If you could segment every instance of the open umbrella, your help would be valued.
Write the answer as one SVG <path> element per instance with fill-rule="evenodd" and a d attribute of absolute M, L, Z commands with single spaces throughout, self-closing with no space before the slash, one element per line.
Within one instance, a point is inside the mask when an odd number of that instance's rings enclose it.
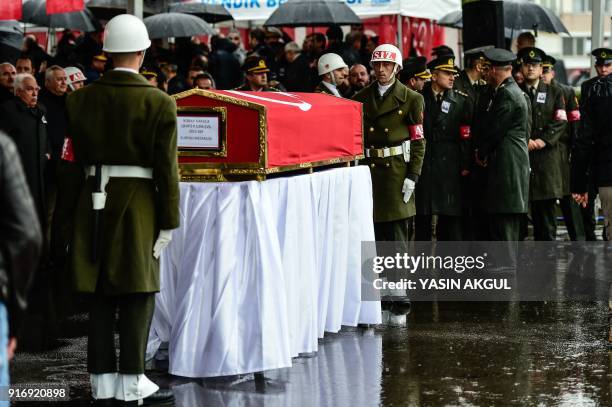
<path fill-rule="evenodd" d="M 18 21 L 14 20 L 7 20 L 5 21 L 0 21 L 0 61 L 10 61 L 14 62 L 17 57 L 19 56 L 23 42 L 23 36 Z"/>
<path fill-rule="evenodd" d="M 340 0 L 290 0 L 278 7 L 264 24 L 266 26 L 285 26 L 290 27 L 313 26 L 342 25 L 355 25 L 362 24 L 362 22 L 352 9 Z"/>
<path fill-rule="evenodd" d="M 88 0 L 85 5 L 97 18 L 104 20 L 109 20 L 117 15 L 126 13 L 128 0 Z M 155 0 L 143 0 L 143 14 L 146 16 L 154 14 L 162 11 L 160 2 Z"/>
<path fill-rule="evenodd" d="M 555 33 L 569 33 L 567 29 L 558 17 L 549 9 L 533 2 L 524 0 L 514 0 L 512 1 L 504 1 L 503 7 L 504 13 L 504 23 L 505 27 L 513 30 L 530 29 L 535 29 L 546 32 Z"/>
<path fill-rule="evenodd" d="M 460 29 L 463 27 L 462 16 L 462 10 L 457 10 L 444 15 L 441 19 L 437 21 L 437 25 L 453 28 Z"/>
<path fill-rule="evenodd" d="M 210 23 L 215 23 L 224 21 L 233 20 L 232 16 L 229 12 L 223 5 L 219 4 L 195 3 L 176 3 L 169 6 L 169 11 L 173 12 L 191 14 L 201 18 Z"/>
<path fill-rule="evenodd" d="M 569 33 L 567 29 L 557 16 L 549 9 L 533 2 L 524 0 L 503 1 L 503 11 L 504 25 L 507 31 L 513 30 L 517 31 L 526 29 L 531 30 L 536 30 L 553 33 Z M 436 24 L 454 28 L 463 28 L 462 17 L 462 11 L 454 11 L 441 18 Z"/>
<path fill-rule="evenodd" d="M 146 26 L 151 39 L 159 38 L 178 37 L 190 37 L 196 35 L 212 35 L 216 34 L 215 30 L 207 23 L 200 18 L 189 14 L 177 13 L 161 13 L 146 18 L 143 20 Z"/>
<path fill-rule="evenodd" d="M 54 28 L 65 28 L 87 32 L 100 30 L 100 26 L 91 12 L 85 9 L 81 11 L 66 13 L 61 13 L 48 15 L 46 11 L 46 0 L 29 0 L 23 4 L 23 12 L 22 21 L 45 27 Z"/>

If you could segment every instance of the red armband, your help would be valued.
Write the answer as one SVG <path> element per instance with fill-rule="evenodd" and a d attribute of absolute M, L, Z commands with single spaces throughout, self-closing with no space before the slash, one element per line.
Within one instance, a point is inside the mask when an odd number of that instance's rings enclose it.
<path fill-rule="evenodd" d="M 471 136 L 471 127 L 466 125 L 462 126 L 460 126 L 459 131 L 461 140 L 466 140 L 470 138 Z"/>
<path fill-rule="evenodd" d="M 563 109 L 558 109 L 557 111 L 556 109 L 554 116 L 554 120 L 559 121 L 567 121 L 567 114 L 565 110 Z"/>
<path fill-rule="evenodd" d="M 61 159 L 65 161 L 72 162 L 76 162 L 76 161 L 73 150 L 72 142 L 71 138 L 66 137 L 64 140 L 64 143 L 62 148 Z"/>
<path fill-rule="evenodd" d="M 569 122 L 579 121 L 581 117 L 580 115 L 580 111 L 578 110 L 573 110 L 569 112 L 568 119 Z"/>
<path fill-rule="evenodd" d="M 422 124 L 418 124 L 416 125 L 409 125 L 408 128 L 411 142 L 412 141 L 419 140 L 424 138 L 423 126 Z"/>

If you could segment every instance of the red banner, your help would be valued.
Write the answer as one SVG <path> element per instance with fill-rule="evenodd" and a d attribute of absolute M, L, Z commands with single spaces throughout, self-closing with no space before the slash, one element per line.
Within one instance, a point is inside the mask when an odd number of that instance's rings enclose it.
<path fill-rule="evenodd" d="M 2 0 L 0 3 L 0 20 L 20 20 L 22 17 L 22 0 Z"/>
<path fill-rule="evenodd" d="M 46 10 L 47 14 L 55 14 L 60 13 L 80 11 L 84 9 L 84 0 L 47 0 L 46 5 Z"/>

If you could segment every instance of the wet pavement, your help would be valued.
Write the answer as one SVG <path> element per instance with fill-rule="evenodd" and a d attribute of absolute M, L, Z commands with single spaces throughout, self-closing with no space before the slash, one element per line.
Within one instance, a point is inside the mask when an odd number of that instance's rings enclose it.
<path fill-rule="evenodd" d="M 293 367 L 266 372 L 263 378 L 250 375 L 198 380 L 170 376 L 158 371 L 149 375 L 164 387 L 173 388 L 176 406 L 192 407 L 219 406 L 458 406 L 612 406 L 612 352 L 606 348 L 607 304 L 576 302 L 554 303 L 419 303 L 413 304 L 412 313 L 404 320 L 393 317 L 374 329 L 347 328 L 336 334 L 328 334 L 321 340 L 318 354 L 295 359 Z M 78 317 L 69 324 L 68 334 L 54 350 L 37 354 L 19 353 L 12 366 L 12 383 L 64 383 L 70 387 L 72 401 L 53 405 L 84 406 L 89 404 L 88 377 L 86 371 L 85 317 Z M 42 403 L 19 403 L 18 406 L 38 405 Z"/>

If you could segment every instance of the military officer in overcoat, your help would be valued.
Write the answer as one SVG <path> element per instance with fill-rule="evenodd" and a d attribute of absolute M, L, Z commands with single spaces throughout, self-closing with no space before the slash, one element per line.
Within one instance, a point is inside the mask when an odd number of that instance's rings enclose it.
<path fill-rule="evenodd" d="M 485 193 L 482 206 L 488 214 L 489 232 L 488 238 L 493 241 L 518 241 L 521 220 L 528 210 L 529 176 L 529 159 L 527 147 L 530 129 L 529 100 L 517 85 L 512 76 L 512 63 L 516 58 L 510 51 L 494 48 L 485 51 L 485 56 L 491 63 L 489 79 L 493 92 L 484 117 L 475 154 L 476 164 L 486 169 Z"/>
<path fill-rule="evenodd" d="M 566 105 L 566 112 L 568 123 L 566 131 L 559 140 L 558 150 L 560 155 L 562 190 L 563 196 L 559 201 L 564 220 L 571 241 L 581 240 L 585 240 L 585 236 L 580 209 L 578 205 L 571 196 L 570 187 L 570 153 L 572 146 L 575 141 L 580 123 L 580 114 L 578 101 L 574 91 L 573 87 L 562 84 L 555 80 L 555 75 L 554 66 L 557 60 L 549 55 L 545 55 L 543 62 L 543 73 L 541 79 L 547 84 L 561 89 Z"/>
<path fill-rule="evenodd" d="M 474 48 L 464 52 L 465 69 L 460 72 L 454 83 L 454 89 L 458 90 L 469 95 L 473 102 L 476 103 L 477 94 L 480 87 L 485 86 L 484 74 L 486 69 L 486 65 L 484 55 L 485 50 L 494 48 L 491 46 L 484 46 L 482 47 Z"/>
<path fill-rule="evenodd" d="M 377 79 L 352 98 L 364 104 L 364 130 L 365 158 L 364 163 L 370 166 L 372 175 L 374 208 L 374 224 L 376 241 L 408 241 L 411 235 L 409 219 L 415 215 L 415 202 L 414 191 L 420 175 L 425 151 L 425 143 L 422 132 L 423 114 L 423 97 L 402 84 L 396 77 L 402 66 L 401 52 L 394 46 L 389 44 L 382 44 L 375 49 L 372 55 L 371 62 Z"/>
<path fill-rule="evenodd" d="M 467 94 L 453 89 L 454 78 L 457 73 L 454 56 L 445 55 L 429 62 L 428 67 L 432 74 L 432 81 L 425 86 L 423 93 L 425 104 L 424 131 L 427 146 L 420 179 L 415 192 L 416 198 L 415 239 L 422 241 L 432 240 L 432 215 L 438 215 L 436 231 L 437 240 L 464 240 L 462 222 L 465 179 L 469 174 L 469 169 L 472 156 L 470 144 L 470 137 L 473 108 L 473 103 Z"/>
<path fill-rule="evenodd" d="M 317 63 L 317 68 L 318 74 L 321 80 L 314 90 L 315 93 L 322 93 L 339 97 L 341 97 L 340 88 L 348 85 L 349 68 L 342 58 L 342 57 L 334 53 L 327 53 L 320 57 Z"/>
<path fill-rule="evenodd" d="M 71 267 L 75 291 L 89 294 L 91 301 L 88 342 L 88 370 L 91 376 L 92 395 L 97 405 L 114 405 L 113 399 L 136 405 L 144 399 L 168 399 L 170 395 L 159 390 L 158 386 L 144 375 L 145 353 L 156 293 L 160 290 L 159 255 L 171 238 L 172 230 L 179 226 L 179 201 L 176 127 L 176 105 L 172 98 L 149 83 L 138 71 L 150 42 L 145 24 L 135 16 L 124 14 L 112 18 L 105 27 L 103 50 L 113 59 L 115 68 L 93 83 L 70 94 L 67 100 L 68 136 L 64 144 L 63 159 L 78 162 L 88 179 L 78 186 L 72 181 L 63 188 L 70 196 L 77 187 L 79 197 L 74 210 L 74 228 L 71 246 Z M 114 332 L 117 309 L 120 353 L 117 367 Z"/>
<path fill-rule="evenodd" d="M 534 234 L 534 240 L 543 241 L 555 240 L 557 228 L 555 212 L 556 208 L 556 200 L 563 196 L 563 190 L 559 148 L 560 140 L 567 130 L 567 116 L 563 94 L 560 88 L 548 85 L 541 80 L 542 70 L 542 64 L 545 53 L 538 48 L 528 47 L 521 50 L 518 56 L 521 67 L 521 71 L 525 79 L 520 88 L 530 97 L 532 116 L 532 128 L 528 148 L 530 152 L 530 205 Z"/>
<path fill-rule="evenodd" d="M 235 89 L 241 91 L 280 91 L 276 88 L 268 85 L 268 75 L 270 71 L 264 58 L 256 55 L 253 55 L 246 58 L 242 68 L 245 73 L 245 81 L 243 85 Z"/>
<path fill-rule="evenodd" d="M 583 82 L 581 86 L 580 103 L 580 108 L 582 112 L 584 106 L 589 105 L 588 99 L 591 94 L 592 86 L 598 79 L 606 76 L 612 73 L 612 61 L 608 60 L 604 57 L 609 52 L 609 48 L 599 48 L 592 50 L 591 55 L 596 58 L 594 65 L 597 75 Z M 598 194 L 598 189 L 593 175 L 593 171 L 589 169 L 588 186 L 588 203 L 585 207 L 581 206 L 581 211 L 583 219 L 583 224 L 585 231 L 585 236 L 587 241 L 593 241 L 598 240 L 595 233 L 596 223 L 594 209 L 595 200 Z"/>

